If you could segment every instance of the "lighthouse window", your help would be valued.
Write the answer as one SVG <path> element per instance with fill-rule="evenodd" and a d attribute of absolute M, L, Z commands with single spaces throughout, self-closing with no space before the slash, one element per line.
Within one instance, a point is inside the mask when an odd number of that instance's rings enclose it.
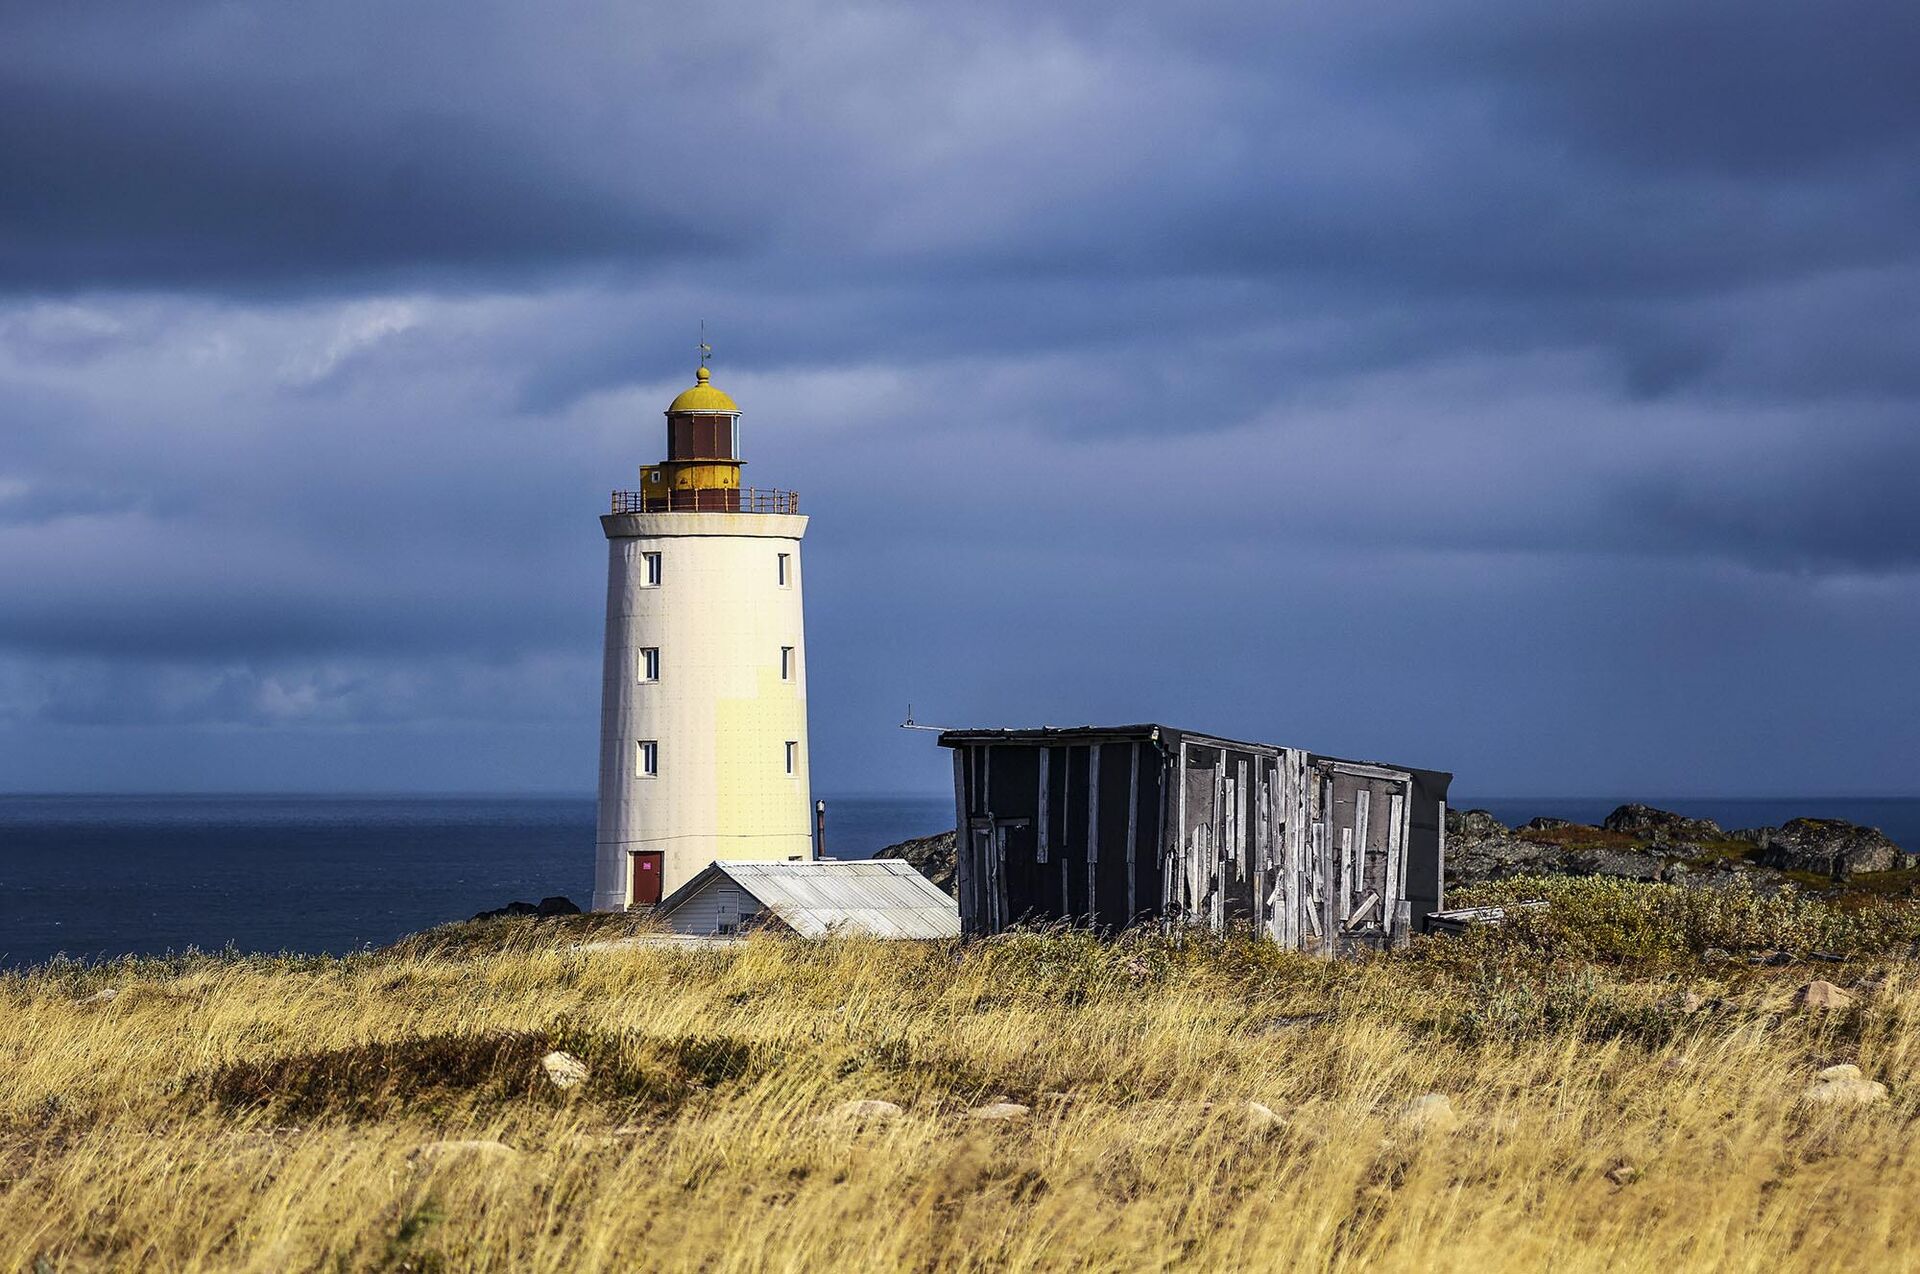
<path fill-rule="evenodd" d="M 780 660 L 780 673 L 782 680 L 792 680 L 794 663 L 794 646 L 782 646 Z"/>
<path fill-rule="evenodd" d="M 637 664 L 637 680 L 644 683 L 658 682 L 659 678 L 659 649 L 655 647 L 639 648 Z"/>
<path fill-rule="evenodd" d="M 780 587 L 789 587 L 791 582 L 790 571 L 790 555 L 785 553 L 777 554 L 777 582 Z"/>
<path fill-rule="evenodd" d="M 648 552 L 643 554 L 643 587 L 657 587 L 661 585 L 662 571 L 661 553 L 657 552 Z"/>
<path fill-rule="evenodd" d="M 788 775 L 793 775 L 797 772 L 798 746 L 797 741 L 786 741 L 785 746 L 785 770 Z"/>
<path fill-rule="evenodd" d="M 642 740 L 637 742 L 635 768 L 635 775 L 642 778 L 658 776 L 658 742 L 651 740 Z"/>

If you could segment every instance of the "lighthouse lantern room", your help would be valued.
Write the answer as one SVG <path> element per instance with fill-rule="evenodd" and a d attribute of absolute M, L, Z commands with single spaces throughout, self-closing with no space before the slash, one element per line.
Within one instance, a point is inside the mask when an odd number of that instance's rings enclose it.
<path fill-rule="evenodd" d="M 610 549 L 593 906 L 606 911 L 655 903 L 716 860 L 804 861 L 812 858 L 800 543 L 806 527 L 795 492 L 741 486 L 739 410 L 701 365 L 694 383 L 667 406 L 667 458 L 642 468 L 639 491 L 614 491 L 610 512 L 601 519 Z"/>

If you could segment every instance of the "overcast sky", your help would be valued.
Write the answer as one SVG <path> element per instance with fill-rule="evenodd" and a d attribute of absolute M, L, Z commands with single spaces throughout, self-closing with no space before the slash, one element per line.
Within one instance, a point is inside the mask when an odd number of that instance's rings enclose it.
<path fill-rule="evenodd" d="M 0 6 L 0 790 L 592 790 L 605 558 L 597 514 L 663 447 L 662 407 L 690 378 L 704 317 L 718 383 L 739 400 L 750 481 L 799 489 L 806 509 L 810 715 L 817 791 L 941 790 L 946 757 L 899 718 L 972 725 L 1147 721 L 1452 770 L 1468 794 L 1920 794 L 1920 5 L 1672 0 L 1157 4 L 449 3 L 83 3 Z"/>

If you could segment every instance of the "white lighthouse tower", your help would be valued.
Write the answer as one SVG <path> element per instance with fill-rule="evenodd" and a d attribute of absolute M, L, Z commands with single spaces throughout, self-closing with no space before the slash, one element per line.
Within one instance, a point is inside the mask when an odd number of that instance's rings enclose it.
<path fill-rule="evenodd" d="M 794 492 L 740 486 L 739 409 L 701 365 L 695 383 L 667 407 L 667 459 L 641 469 L 641 490 L 613 493 L 611 513 L 601 518 L 610 549 L 597 822 L 595 910 L 613 910 L 656 902 L 716 859 L 787 861 L 812 859 L 800 544 L 806 525 Z"/>

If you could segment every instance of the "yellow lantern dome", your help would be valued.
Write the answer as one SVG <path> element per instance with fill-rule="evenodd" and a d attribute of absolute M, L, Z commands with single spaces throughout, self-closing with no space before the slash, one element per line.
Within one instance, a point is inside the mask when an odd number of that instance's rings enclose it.
<path fill-rule="evenodd" d="M 667 414 L 686 413 L 721 413 L 738 414 L 739 408 L 727 394 L 710 384 L 710 372 L 704 365 L 698 368 L 695 386 L 685 390 L 675 397 L 667 409 Z"/>

